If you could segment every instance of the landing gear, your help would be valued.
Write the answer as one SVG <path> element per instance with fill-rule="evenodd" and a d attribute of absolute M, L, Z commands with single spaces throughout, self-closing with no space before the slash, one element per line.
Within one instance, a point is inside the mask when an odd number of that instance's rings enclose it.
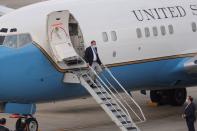
<path fill-rule="evenodd" d="M 18 119 L 16 123 L 16 131 L 38 131 L 38 123 L 36 119 L 32 117 L 22 117 Z"/>
<path fill-rule="evenodd" d="M 182 88 L 178 89 L 174 89 L 172 92 L 172 97 L 171 95 L 172 100 L 171 98 L 172 102 L 171 100 L 171 105 L 176 106 L 182 106 L 186 100 L 187 96 L 187 92 L 185 88 Z"/>
<path fill-rule="evenodd" d="M 155 102 L 159 104 L 160 105 L 164 105 L 169 104 L 175 106 L 179 106 L 183 105 L 185 101 L 187 96 L 187 92 L 185 88 L 177 88 L 177 89 L 161 90 L 151 90 L 150 93 L 150 97 L 152 102 Z"/>
<path fill-rule="evenodd" d="M 160 105 L 164 105 L 169 104 L 171 96 L 171 91 L 169 90 L 152 90 L 154 91 L 150 91 L 150 95 L 151 101 L 159 104 Z"/>

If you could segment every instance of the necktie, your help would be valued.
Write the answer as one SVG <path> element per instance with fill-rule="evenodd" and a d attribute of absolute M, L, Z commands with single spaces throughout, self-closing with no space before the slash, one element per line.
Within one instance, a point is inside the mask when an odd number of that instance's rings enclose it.
<path fill-rule="evenodd" d="M 96 53 L 96 48 L 93 48 L 94 53 L 96 54 L 97 52 Z"/>
<path fill-rule="evenodd" d="M 97 53 L 95 48 L 92 48 L 94 57 L 93 60 L 96 61 L 97 59 Z"/>

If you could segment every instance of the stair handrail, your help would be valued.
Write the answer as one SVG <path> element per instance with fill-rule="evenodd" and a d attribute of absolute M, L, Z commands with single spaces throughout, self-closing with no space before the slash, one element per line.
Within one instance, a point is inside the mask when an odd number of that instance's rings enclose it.
<path fill-rule="evenodd" d="M 106 99 L 109 104 L 111 104 L 112 108 L 115 109 L 119 116 L 121 116 L 122 119 L 128 124 L 127 120 L 122 116 L 120 112 L 118 112 L 114 105 L 110 102 L 110 99 L 109 101 L 105 95 L 104 95 L 100 89 L 100 88 L 97 87 L 102 94 Z M 96 84 L 89 75 L 88 76 L 94 85 L 96 85 Z M 117 106 L 120 108 L 121 108 L 119 104 L 117 102 Z M 110 97 L 112 98 L 111 94 L 107 92 Z M 102 85 L 101 87 L 105 89 Z M 123 109 L 123 113 L 127 114 L 124 112 L 124 111 Z M 92 70 L 94 71 L 93 68 Z M 124 106 L 123 104 L 122 106 Z M 95 73 L 96 73 L 96 72 L 95 71 Z M 122 103 L 121 102 L 121 104 L 122 104 Z M 129 115 L 129 117 L 130 117 L 130 116 Z"/>
<path fill-rule="evenodd" d="M 91 67 L 89 67 L 100 81 L 101 81 L 106 88 L 106 90 L 107 88 L 110 92 L 118 102 L 120 104 L 119 106 L 120 108 L 120 105 L 121 105 L 124 110 L 125 111 L 126 111 L 125 115 L 126 113 L 131 121 L 132 121 L 131 116 L 127 109 L 121 102 L 113 92 L 100 77 L 95 70 Z M 117 83 L 123 90 L 128 96 L 130 96 L 126 90 L 124 88 L 117 80 L 114 76 L 109 70 L 105 65 L 102 66 L 106 69 L 108 69 L 107 71 Z M 142 122 L 146 121 L 146 119 L 143 113 L 141 108 L 140 107 L 135 101 L 134 99 L 130 97 L 130 98 L 137 106 L 140 110 L 140 111 L 142 114 L 144 121 Z M 85 64 L 86 62 L 81 56 L 78 56 Z M 142 119 L 137 118 L 140 120 Z"/>
<path fill-rule="evenodd" d="M 127 114 L 130 120 L 132 121 L 130 114 L 127 109 L 116 96 L 113 92 L 112 90 L 111 92 L 111 90 L 100 77 L 95 70 L 91 67 L 88 68 L 92 71 L 93 71 L 93 72 L 96 76 L 102 83 L 106 88 L 107 89 L 108 89 L 113 96 L 117 101 L 118 106 L 121 108 L 122 106 L 123 110 L 123 113 Z M 80 59 L 85 62 L 85 60 L 81 57 L 79 56 Z M 127 122 L 126 120 L 125 122 Z"/>
<path fill-rule="evenodd" d="M 139 114 L 138 116 L 137 114 L 131 107 L 128 103 L 123 97 L 117 90 L 109 81 L 104 75 L 102 75 L 107 82 L 110 86 L 112 89 L 113 87 L 113 89 L 123 101 L 129 108 L 140 121 L 141 122 L 145 122 L 140 118 Z"/>
<path fill-rule="evenodd" d="M 110 93 L 112 93 L 108 95 L 112 96 L 110 95 L 112 94 L 115 99 L 116 99 L 118 103 L 117 103 L 120 108 L 122 108 L 120 106 L 121 104 L 122 107 L 124 112 L 122 112 L 126 114 L 130 117 L 128 118 L 131 119 L 131 117 L 127 109 L 121 102 L 117 97 L 105 83 L 100 77 L 95 70 L 91 67 L 88 68 L 92 71 L 93 71 L 93 72 L 96 76 L 102 83 L 105 87 L 105 90 L 106 88 L 109 92 L 110 90 Z M 103 89 L 103 86 L 102 87 Z M 126 111 L 126 112 L 125 113 L 125 111 Z M 119 105 L 119 104 L 120 104 L 120 105 Z"/>
<path fill-rule="evenodd" d="M 119 86 L 120 88 L 121 86 L 121 88 L 126 94 L 130 99 L 132 101 L 134 101 L 132 102 L 136 105 L 140 112 L 143 118 L 143 121 L 141 122 L 145 122 L 146 120 L 146 118 L 141 108 L 137 102 L 132 98 L 122 85 L 114 76 L 110 70 L 108 68 L 108 66 L 107 68 L 104 64 L 103 66 L 105 69 L 115 81 Z M 106 77 L 105 76 L 105 78 L 106 78 Z"/>

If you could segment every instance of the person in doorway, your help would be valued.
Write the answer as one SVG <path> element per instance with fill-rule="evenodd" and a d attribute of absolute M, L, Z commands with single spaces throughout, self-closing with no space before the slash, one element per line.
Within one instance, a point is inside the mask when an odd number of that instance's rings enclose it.
<path fill-rule="evenodd" d="M 0 119 L 0 131 L 9 131 L 9 130 L 6 126 L 5 128 L 6 123 L 6 119 L 5 118 L 1 118 L 3 119 Z"/>
<path fill-rule="evenodd" d="M 91 47 L 90 45 L 87 49 L 86 47 L 85 56 L 85 60 L 87 64 L 88 67 L 90 67 L 96 71 L 98 75 L 102 70 L 101 66 L 102 64 L 102 63 L 100 59 L 97 51 L 96 42 L 94 39 L 92 42 L 91 40 Z M 95 82 L 96 79 L 96 75 L 91 71 L 90 75 Z"/>
<path fill-rule="evenodd" d="M 188 131 L 195 131 L 194 121 L 195 122 L 196 121 L 195 110 L 196 110 L 195 105 L 193 102 L 193 99 L 190 95 L 187 99 L 187 106 L 186 106 L 184 111 L 183 118 L 187 119 L 186 120 L 187 125 L 188 129 Z"/>

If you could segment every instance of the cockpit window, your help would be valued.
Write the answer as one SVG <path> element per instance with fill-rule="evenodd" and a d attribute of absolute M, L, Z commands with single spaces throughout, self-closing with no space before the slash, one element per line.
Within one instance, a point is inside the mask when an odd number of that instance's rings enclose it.
<path fill-rule="evenodd" d="M 3 45 L 4 45 L 8 47 L 17 48 L 17 35 L 8 35 L 7 37 L 6 35 Z"/>
<path fill-rule="evenodd" d="M 32 42 L 32 38 L 31 38 L 30 34 L 13 34 L 15 35 L 0 36 L 0 45 L 4 45 L 8 47 L 14 48 L 18 48 L 23 46 L 27 44 Z"/>
<path fill-rule="evenodd" d="M 28 34 L 20 34 L 18 37 L 18 47 L 22 47 L 22 46 L 31 42 L 32 42 L 31 36 Z"/>

